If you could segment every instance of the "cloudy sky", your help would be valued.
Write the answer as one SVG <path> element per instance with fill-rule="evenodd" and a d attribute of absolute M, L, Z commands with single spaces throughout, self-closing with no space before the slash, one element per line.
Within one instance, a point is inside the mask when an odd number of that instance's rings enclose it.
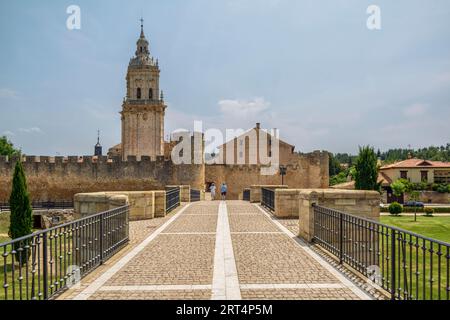
<path fill-rule="evenodd" d="M 120 119 L 118 114 L 125 91 L 125 73 L 139 34 L 139 18 L 144 15 L 146 36 L 150 40 L 152 56 L 159 58 L 161 70 L 161 85 L 169 107 L 166 116 L 166 131 L 182 128 L 193 130 L 193 120 L 203 120 L 205 128 L 249 128 L 259 121 L 264 128 L 279 128 L 281 136 L 304 152 L 321 149 L 337 152 L 356 152 L 358 145 L 369 144 L 382 149 L 394 147 L 441 145 L 450 141 L 450 2 L 446 0 L 200 0 L 139 1 L 83 0 L 12 1 L 0 0 L 0 135 L 6 135 L 27 154 L 60 155 L 92 154 L 98 128 L 102 133 L 102 144 L 106 148 L 120 142 Z M 66 9 L 71 3 L 81 7 L 81 30 L 68 30 Z M 373 4 L 381 8 L 381 30 L 369 30 L 366 25 L 368 6 Z"/>

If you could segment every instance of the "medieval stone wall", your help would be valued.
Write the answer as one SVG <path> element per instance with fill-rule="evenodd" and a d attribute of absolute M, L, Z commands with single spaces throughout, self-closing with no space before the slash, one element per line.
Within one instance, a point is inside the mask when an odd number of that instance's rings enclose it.
<path fill-rule="evenodd" d="M 170 161 L 166 161 L 163 156 L 154 158 L 142 157 L 138 162 L 134 156 L 129 156 L 126 162 L 117 157 L 110 159 L 103 157 L 98 158 L 73 156 L 69 157 L 43 157 L 27 156 L 22 160 L 27 178 L 29 191 L 33 201 L 71 201 L 76 193 L 111 191 L 147 191 L 164 189 L 166 185 L 189 185 L 197 189 L 204 189 L 205 174 L 204 165 L 175 165 Z M 19 160 L 15 158 L 9 159 L 0 156 L 0 202 L 8 201 L 11 190 L 11 182 L 15 164 Z"/>
<path fill-rule="evenodd" d="M 239 199 L 244 189 L 254 185 L 281 185 L 281 176 L 277 173 L 273 175 L 262 175 L 261 170 L 262 166 L 258 165 L 207 165 L 205 168 L 205 182 L 207 185 L 214 182 L 218 188 L 217 191 L 220 191 L 220 184 L 226 182 L 228 186 L 228 199 Z M 284 184 L 294 189 L 305 188 L 328 188 L 329 184 L 329 169 L 328 164 L 329 162 L 328 153 L 316 151 L 312 153 L 297 155 L 287 165 L 287 174 L 284 178 Z"/>

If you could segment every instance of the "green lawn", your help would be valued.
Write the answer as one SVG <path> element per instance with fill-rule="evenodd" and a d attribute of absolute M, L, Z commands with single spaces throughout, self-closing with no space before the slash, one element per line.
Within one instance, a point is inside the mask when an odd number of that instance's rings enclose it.
<path fill-rule="evenodd" d="M 389 216 L 383 216 L 379 219 L 382 223 L 394 226 L 417 233 L 425 236 L 431 238 L 436 239 L 450 243 L 450 216 L 441 217 L 439 216 L 430 217 L 418 216 L 417 218 L 417 222 L 414 222 L 414 216 L 401 216 L 397 217 Z"/>
<path fill-rule="evenodd" d="M 407 268 L 398 268 L 396 274 L 396 288 L 402 288 L 402 293 L 406 291 L 413 296 L 413 299 L 447 299 L 447 294 L 446 287 L 448 263 L 446 257 L 449 251 L 443 246 L 433 245 L 428 241 L 424 242 L 413 237 L 405 236 L 405 245 L 403 248 L 400 241 L 397 242 L 396 258 L 398 265 L 403 265 Z M 448 242 L 450 243 L 450 217 L 441 217 L 437 216 L 431 217 L 418 216 L 416 223 L 413 216 L 382 216 L 380 220 L 385 224 L 395 226 L 430 238 Z M 391 261 L 384 258 L 380 262 L 380 267 L 387 272 L 383 276 L 389 279 L 389 272 L 391 272 L 389 265 Z M 391 257 L 392 253 L 390 249 L 391 240 L 384 237 L 383 241 L 380 245 L 385 248 L 386 257 Z M 439 257 L 439 253 L 443 254 Z"/>
<path fill-rule="evenodd" d="M 9 222 L 9 218 L 10 214 L 8 213 L 3 212 L 1 213 L 0 214 L 0 243 L 10 240 L 9 236 L 8 238 Z"/>

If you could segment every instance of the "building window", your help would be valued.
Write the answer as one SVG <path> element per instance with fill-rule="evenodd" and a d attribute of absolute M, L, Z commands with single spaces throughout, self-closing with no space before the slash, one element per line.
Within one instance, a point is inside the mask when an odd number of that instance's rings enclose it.
<path fill-rule="evenodd" d="M 151 87 L 149 90 L 149 99 L 152 100 L 153 98 L 153 90 Z"/>
<path fill-rule="evenodd" d="M 141 99 L 141 88 L 137 88 L 137 99 Z"/>
<path fill-rule="evenodd" d="M 400 178 L 403 179 L 408 179 L 408 171 L 400 171 Z"/>
<path fill-rule="evenodd" d="M 437 183 L 450 183 L 450 171 L 446 170 L 437 170 L 435 171 L 434 172 L 434 182 Z"/>
<path fill-rule="evenodd" d="M 421 171 L 421 181 L 423 182 L 427 182 L 428 180 L 428 171 Z"/>

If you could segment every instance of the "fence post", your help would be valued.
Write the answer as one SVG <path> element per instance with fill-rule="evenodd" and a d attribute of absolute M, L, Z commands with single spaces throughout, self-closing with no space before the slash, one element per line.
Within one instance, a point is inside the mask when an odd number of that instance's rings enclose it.
<path fill-rule="evenodd" d="M 100 264 L 103 264 L 104 260 L 104 251 L 103 247 L 104 247 L 103 243 L 104 231 L 104 226 L 103 222 L 104 218 L 102 213 L 100 216 L 100 235 L 99 239 L 100 251 Z"/>
<path fill-rule="evenodd" d="M 391 231 L 391 282 L 391 300 L 395 300 L 396 298 L 396 242 L 396 230 L 392 228 Z"/>
<path fill-rule="evenodd" d="M 341 265 L 343 262 L 343 225 L 343 214 L 341 213 L 339 213 L 339 260 Z"/>
<path fill-rule="evenodd" d="M 48 300 L 48 258 L 47 239 L 47 232 L 44 232 L 43 235 L 43 282 L 44 300 Z"/>

